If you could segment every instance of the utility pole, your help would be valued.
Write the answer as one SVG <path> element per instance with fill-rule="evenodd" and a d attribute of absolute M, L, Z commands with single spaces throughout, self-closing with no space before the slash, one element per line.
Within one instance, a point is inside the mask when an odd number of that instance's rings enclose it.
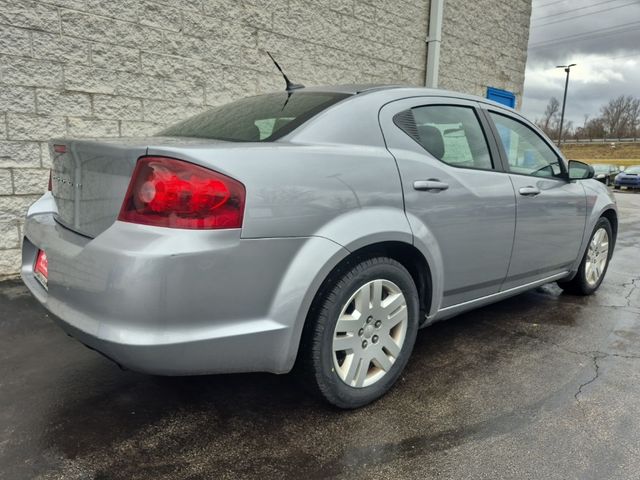
<path fill-rule="evenodd" d="M 555 68 L 563 68 L 566 73 L 566 78 L 563 99 L 560 124 L 559 128 L 558 147 L 561 145 L 562 139 L 562 135 L 564 118 L 566 102 L 568 86 L 569 78 L 570 71 L 571 67 L 576 66 L 576 64 L 565 65 L 558 66 Z"/>

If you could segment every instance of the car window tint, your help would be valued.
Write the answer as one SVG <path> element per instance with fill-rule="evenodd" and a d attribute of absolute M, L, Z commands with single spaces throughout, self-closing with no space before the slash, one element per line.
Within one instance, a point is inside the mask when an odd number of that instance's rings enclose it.
<path fill-rule="evenodd" d="M 469 107 L 436 105 L 411 108 L 413 126 L 409 131 L 403 127 L 403 122 L 395 122 L 432 155 L 438 159 L 453 166 L 470 168 L 491 170 L 493 166 L 491 157 L 483 131 L 474 110 Z M 407 116 L 405 111 L 404 120 Z"/>
<path fill-rule="evenodd" d="M 171 126 L 158 133 L 157 136 L 167 136 L 190 137 L 247 142 L 272 141 L 285 135 L 301 125 L 315 115 L 348 96 L 348 94 L 325 92 L 280 92 L 241 99 L 212 109 Z"/>
<path fill-rule="evenodd" d="M 562 170 L 559 157 L 536 132 L 522 123 L 502 115 L 491 112 L 489 113 L 495 124 L 501 141 L 507 156 L 510 171 L 515 173 L 545 177 L 557 177 L 562 174 Z"/>

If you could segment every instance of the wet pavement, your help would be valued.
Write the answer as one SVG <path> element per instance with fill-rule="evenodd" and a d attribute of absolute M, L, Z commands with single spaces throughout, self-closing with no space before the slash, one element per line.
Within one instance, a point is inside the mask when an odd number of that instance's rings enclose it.
<path fill-rule="evenodd" d="M 420 331 L 413 356 L 399 384 L 385 397 L 369 407 L 350 412 L 338 411 L 307 396 L 291 377 L 261 374 L 176 378 L 153 377 L 120 371 L 116 366 L 63 334 L 17 281 L 0 284 L 0 479 L 96 479 L 341 478 L 605 479 L 640 478 L 640 194 L 617 194 L 622 217 L 616 253 L 599 293 L 587 299 L 565 295 L 553 284 Z"/>

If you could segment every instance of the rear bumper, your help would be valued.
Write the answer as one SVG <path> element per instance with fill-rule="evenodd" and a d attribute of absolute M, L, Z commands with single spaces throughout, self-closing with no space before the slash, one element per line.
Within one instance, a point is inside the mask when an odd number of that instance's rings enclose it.
<path fill-rule="evenodd" d="M 631 188 L 636 189 L 636 188 L 640 188 L 640 182 L 629 182 L 619 181 L 615 181 L 614 184 L 616 186 Z"/>
<path fill-rule="evenodd" d="M 314 237 L 300 238 L 240 239 L 240 230 L 198 231 L 167 229 L 116 222 L 96 238 L 90 239 L 74 233 L 56 222 L 51 212 L 42 211 L 46 196 L 33 206 L 26 220 L 22 270 L 23 281 L 35 296 L 51 313 L 66 332 L 126 368 L 147 373 L 174 375 L 260 371 L 283 373 L 291 368 L 295 359 L 302 324 L 312 297 L 325 271 L 323 264 L 344 255 L 342 247 L 326 239 Z M 48 292 L 41 286 L 32 274 L 37 249 L 45 249 L 49 260 Z"/>

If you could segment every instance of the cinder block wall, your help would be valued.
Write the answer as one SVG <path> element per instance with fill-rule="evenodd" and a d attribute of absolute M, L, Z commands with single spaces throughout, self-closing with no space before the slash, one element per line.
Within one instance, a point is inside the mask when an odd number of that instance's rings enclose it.
<path fill-rule="evenodd" d="M 445 0 L 441 53 L 439 87 L 447 89 L 466 92 L 484 97 L 488 86 L 505 89 L 516 93 L 518 105 L 521 104 L 528 44 L 531 9 L 531 0 Z"/>
<path fill-rule="evenodd" d="M 0 0 L 0 277 L 14 275 L 19 269 L 21 226 L 26 209 L 46 188 L 50 163 L 46 141 L 53 136 L 132 136 L 152 133 L 167 124 L 233 98 L 283 88 L 283 82 L 264 52 L 268 50 L 279 60 L 292 80 L 309 85 L 329 83 L 396 83 L 423 85 L 429 0 L 150 0 Z M 530 0 L 466 2 L 462 0 L 446 0 L 441 76 L 443 87 L 482 94 L 487 84 L 522 92 L 530 7 Z M 503 31 L 505 21 L 517 23 Z"/>

